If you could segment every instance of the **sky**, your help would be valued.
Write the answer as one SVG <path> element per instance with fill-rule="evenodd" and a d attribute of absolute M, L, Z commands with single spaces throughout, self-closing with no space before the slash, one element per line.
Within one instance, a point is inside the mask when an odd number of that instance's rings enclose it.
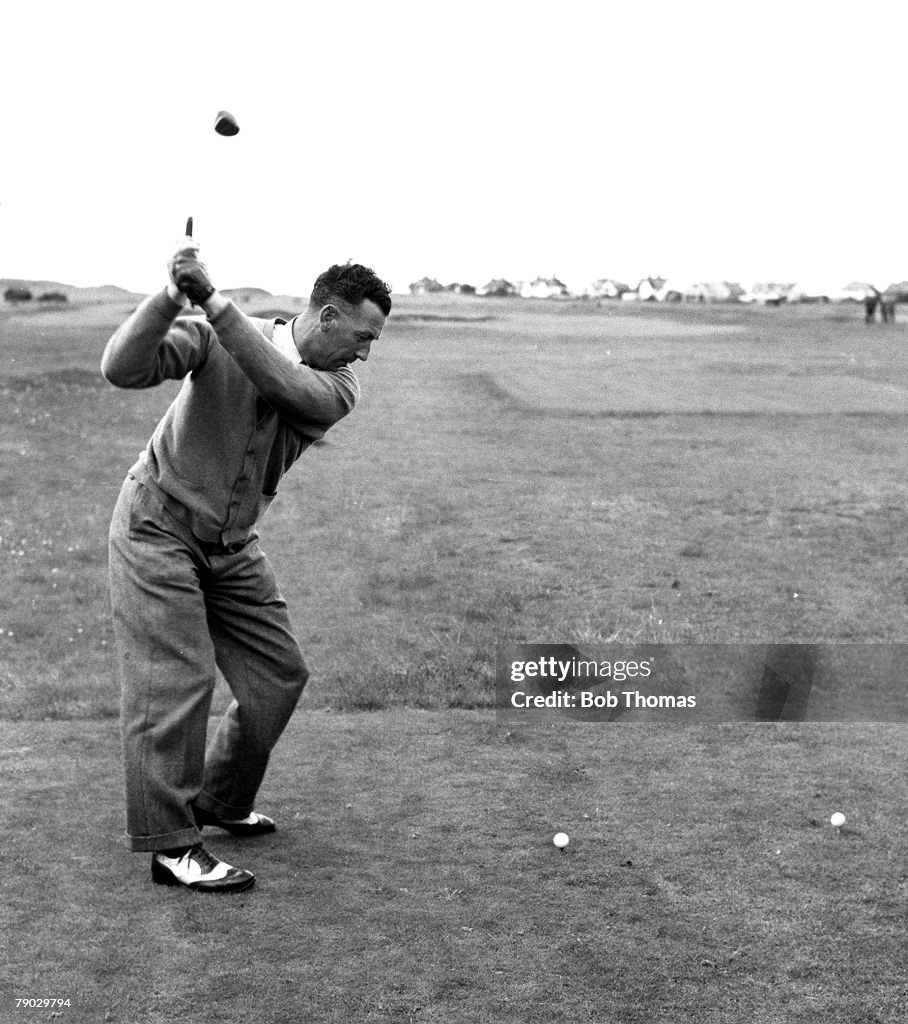
<path fill-rule="evenodd" d="M 894 2 L 735 2 L 594 2 L 350 0 L 320 4 L 257 2 L 34 2 L 3 13 L 4 53 L 0 69 L 0 277 L 52 280 L 79 286 L 111 284 L 146 293 L 166 284 L 166 262 L 190 215 L 214 284 L 306 296 L 316 274 L 332 263 L 351 260 L 372 266 L 398 293 L 423 276 L 481 286 L 494 277 L 520 281 L 556 275 L 574 288 L 608 276 L 633 284 L 648 275 L 691 281 L 877 283 L 908 279 L 905 188 L 908 130 L 897 119 L 904 103 L 908 5 Z M 219 109 L 232 111 L 242 129 L 234 139 L 217 136 L 212 128 Z"/>

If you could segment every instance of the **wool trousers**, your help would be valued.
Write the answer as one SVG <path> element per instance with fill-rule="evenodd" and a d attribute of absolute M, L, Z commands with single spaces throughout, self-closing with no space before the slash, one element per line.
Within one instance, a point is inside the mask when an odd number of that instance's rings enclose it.
<path fill-rule="evenodd" d="M 241 819 L 251 812 L 272 751 L 298 702 L 309 675 L 272 569 L 253 531 L 245 542 L 227 547 L 200 541 L 149 488 L 127 476 L 113 514 L 109 542 L 109 579 L 121 690 L 121 724 L 126 792 L 126 842 L 133 851 L 155 851 L 193 844 L 201 839 L 192 810 L 197 807 L 226 818 Z M 234 698 L 208 740 L 208 724 L 218 667 Z"/>

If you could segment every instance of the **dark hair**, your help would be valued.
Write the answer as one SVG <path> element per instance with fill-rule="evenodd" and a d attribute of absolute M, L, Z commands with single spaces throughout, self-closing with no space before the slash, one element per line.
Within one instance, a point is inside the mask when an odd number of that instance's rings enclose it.
<path fill-rule="evenodd" d="M 340 300 L 352 306 L 358 306 L 365 300 L 370 300 L 376 304 L 385 316 L 389 315 L 392 303 L 390 286 L 379 279 L 371 269 L 362 265 L 349 263 L 343 265 L 337 264 L 332 266 L 316 279 L 309 301 L 310 306 L 320 307 L 333 300 Z"/>

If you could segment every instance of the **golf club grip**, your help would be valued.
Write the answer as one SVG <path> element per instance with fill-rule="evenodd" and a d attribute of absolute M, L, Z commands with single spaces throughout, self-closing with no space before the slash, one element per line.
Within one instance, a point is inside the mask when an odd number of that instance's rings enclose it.
<path fill-rule="evenodd" d="M 186 223 L 186 228 L 185 233 L 187 237 L 191 238 L 193 231 L 193 216 L 188 216 Z"/>

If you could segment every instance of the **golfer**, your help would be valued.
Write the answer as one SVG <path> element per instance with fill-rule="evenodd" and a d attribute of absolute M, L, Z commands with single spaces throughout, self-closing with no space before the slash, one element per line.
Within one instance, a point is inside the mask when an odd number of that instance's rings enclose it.
<path fill-rule="evenodd" d="M 171 280 L 161 293 L 146 298 L 109 340 L 102 358 L 102 375 L 121 388 L 149 388 L 169 379 L 182 379 L 184 384 L 123 484 L 110 527 L 110 588 L 121 685 L 128 846 L 135 852 L 151 852 L 153 881 L 207 892 L 242 891 L 254 883 L 254 874 L 217 860 L 201 843 L 202 826 L 216 826 L 238 837 L 273 833 L 276 824 L 254 807 L 271 752 L 299 701 L 308 673 L 270 563 L 260 547 L 256 526 L 275 494 L 281 478 L 303 452 L 355 406 L 360 388 L 349 364 L 367 358 L 391 309 L 390 288 L 359 264 L 335 265 L 317 278 L 306 311 L 291 321 L 251 319 L 214 288 L 194 242 L 187 238 L 167 263 Z M 206 748 L 206 729 L 218 665 L 234 697 Z M 201 308 L 206 316 L 181 316 L 187 298 Z"/>

